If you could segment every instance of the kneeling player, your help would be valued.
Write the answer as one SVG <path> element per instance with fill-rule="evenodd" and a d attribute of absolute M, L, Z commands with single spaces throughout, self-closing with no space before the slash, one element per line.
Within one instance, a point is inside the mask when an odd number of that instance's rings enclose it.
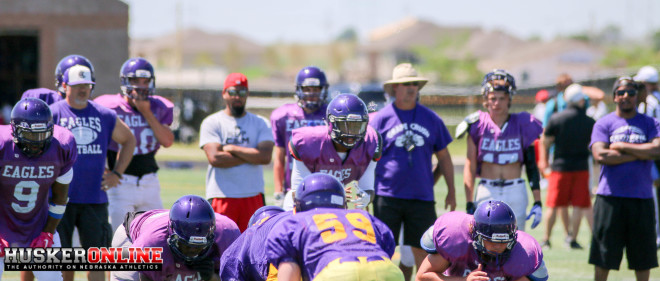
<path fill-rule="evenodd" d="M 343 185 L 331 175 L 315 173 L 304 178 L 296 190 L 294 197 L 294 214 L 276 225 L 269 235 L 266 243 L 268 262 L 278 269 L 278 280 L 322 280 L 364 280 L 403 280 L 403 275 L 396 265 L 392 263 L 390 259 L 394 252 L 395 244 L 392 233 L 384 223 L 363 210 L 347 210 Z"/>
<path fill-rule="evenodd" d="M 467 277 L 466 280 L 519 280 L 542 281 L 548 280 L 547 270 L 544 263 L 541 249 L 537 241 L 527 233 L 517 230 L 515 216 L 512 210 L 505 202 L 490 200 L 479 205 L 476 210 L 474 216 L 459 212 L 451 212 L 443 215 L 437 219 L 435 223 L 423 236 L 421 242 L 422 246 L 429 254 L 423 262 L 416 276 L 416 280 L 444 280 L 448 277 Z"/>
<path fill-rule="evenodd" d="M 139 213 L 128 213 L 123 224 L 118 227 L 112 242 L 112 247 L 163 247 L 162 255 L 163 265 L 161 271 L 123 272 L 112 272 L 110 280 L 219 280 L 219 276 L 215 274 L 219 269 L 221 255 L 238 236 L 240 232 L 236 224 L 230 219 L 214 212 L 210 204 L 204 198 L 193 195 L 187 195 L 178 199 L 169 210 L 158 209 Z"/>

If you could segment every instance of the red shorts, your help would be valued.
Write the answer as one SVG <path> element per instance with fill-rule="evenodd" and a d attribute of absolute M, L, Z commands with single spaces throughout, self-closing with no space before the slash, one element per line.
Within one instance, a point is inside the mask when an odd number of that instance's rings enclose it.
<path fill-rule="evenodd" d="M 552 171 L 548 180 L 548 188 L 546 204 L 549 207 L 564 207 L 570 205 L 583 208 L 591 207 L 589 188 L 589 173 L 586 171 L 572 171 L 562 172 Z"/>
<path fill-rule="evenodd" d="M 263 194 L 260 194 L 252 197 L 242 198 L 213 198 L 211 204 L 215 212 L 226 216 L 233 220 L 238 226 L 241 232 L 245 231 L 248 225 L 249 220 L 255 211 L 264 205 L 265 200 Z"/>

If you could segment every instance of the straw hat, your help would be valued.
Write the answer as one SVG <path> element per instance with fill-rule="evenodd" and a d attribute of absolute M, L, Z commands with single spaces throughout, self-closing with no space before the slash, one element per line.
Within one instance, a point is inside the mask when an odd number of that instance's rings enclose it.
<path fill-rule="evenodd" d="M 402 63 L 393 68 L 393 79 L 389 80 L 384 83 L 384 89 L 386 93 L 392 93 L 392 85 L 397 84 L 409 82 L 419 82 L 419 91 L 423 88 L 428 81 L 428 78 L 418 77 L 417 72 L 410 63 Z"/>

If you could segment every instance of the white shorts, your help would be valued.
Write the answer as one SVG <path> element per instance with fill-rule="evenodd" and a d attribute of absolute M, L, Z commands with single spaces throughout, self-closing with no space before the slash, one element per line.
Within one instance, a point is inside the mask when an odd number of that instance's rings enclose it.
<path fill-rule="evenodd" d="M 526 210 L 528 202 L 528 194 L 526 190 L 527 188 L 523 179 L 519 178 L 517 179 L 502 181 L 498 180 L 480 179 L 475 198 L 476 207 L 482 202 L 489 200 L 498 200 L 507 203 L 512 209 L 515 215 L 518 228 L 518 230 L 525 231 L 526 214 Z"/>
<path fill-rule="evenodd" d="M 156 209 L 162 209 L 163 206 L 160 194 L 160 184 L 156 173 L 150 173 L 139 178 L 135 176 L 125 174 L 119 185 L 114 188 L 109 189 L 107 192 L 109 203 L 108 208 L 110 220 L 113 231 L 117 229 L 123 222 L 125 214 L 129 212 L 146 211 Z"/>
<path fill-rule="evenodd" d="M 63 280 L 62 273 L 61 271 L 32 271 L 36 279 L 42 281 L 48 281 L 50 280 L 59 281 Z M 56 231 L 53 237 L 53 243 L 52 248 L 57 248 L 61 247 L 61 243 L 59 235 Z M 0 280 L 2 280 L 2 276 L 4 271 L 4 257 L 0 259 Z"/>
<path fill-rule="evenodd" d="M 125 226 L 121 223 L 116 230 L 113 237 L 112 243 L 112 247 L 122 247 L 127 248 L 132 246 L 132 243 L 126 234 Z M 128 281 L 139 280 L 139 271 L 112 271 L 110 275 L 110 281 Z"/>

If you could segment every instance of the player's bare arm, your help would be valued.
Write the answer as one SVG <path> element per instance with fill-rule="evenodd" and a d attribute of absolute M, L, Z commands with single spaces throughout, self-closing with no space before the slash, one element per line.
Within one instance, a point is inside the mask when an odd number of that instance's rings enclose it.
<path fill-rule="evenodd" d="M 301 270 L 297 263 L 291 262 L 282 262 L 278 267 L 278 281 L 297 281 L 301 280 Z"/>
<path fill-rule="evenodd" d="M 439 254 L 429 254 L 423 261 L 418 270 L 415 281 L 426 281 L 449 280 L 465 280 L 464 278 L 454 277 L 449 277 L 442 274 L 450 265 L 449 261 L 445 259 Z"/>
<path fill-rule="evenodd" d="M 245 147 L 233 145 L 225 145 L 223 148 L 224 151 L 230 153 L 234 156 L 239 158 L 243 160 L 247 163 L 255 165 L 266 165 L 270 163 L 272 158 L 272 153 L 274 142 L 270 141 L 265 141 L 258 143 L 256 148 Z"/>
<path fill-rule="evenodd" d="M 274 149 L 275 158 L 273 160 L 273 166 L 274 188 L 274 193 L 283 192 L 283 183 L 285 176 L 285 167 L 286 147 L 275 146 Z"/>
<path fill-rule="evenodd" d="M 605 142 L 597 142 L 592 145 L 591 151 L 595 161 L 596 161 L 600 164 L 609 165 L 616 165 L 637 160 L 637 157 L 633 155 L 625 153 L 615 149 L 610 149 Z"/>
<path fill-rule="evenodd" d="M 548 148 L 551 147 L 554 142 L 555 138 L 554 136 L 545 135 L 545 133 L 541 135 L 541 141 L 537 142 L 539 143 L 539 150 L 538 148 L 539 153 L 538 157 L 539 159 L 537 164 L 540 171 L 543 172 L 549 167 L 548 156 Z"/>
<path fill-rule="evenodd" d="M 623 153 L 630 154 L 636 157 L 640 160 L 652 160 L 660 158 L 660 138 L 655 138 L 649 143 L 642 143 L 638 144 L 621 142 L 612 143 L 610 146 L 610 149 L 614 149 Z"/>
<path fill-rule="evenodd" d="M 106 171 L 103 176 L 102 187 L 105 190 L 117 186 L 120 182 L 121 177 L 132 159 L 136 144 L 136 140 L 129 127 L 119 118 L 117 118 L 112 134 L 112 139 L 121 146 L 119 151 L 118 151 L 116 164 L 112 171 Z"/>
<path fill-rule="evenodd" d="M 472 202 L 473 200 L 474 184 L 476 176 L 477 166 L 477 149 L 471 137 L 468 134 L 467 141 L 467 154 L 466 161 L 464 167 L 464 185 L 466 198 L 466 202 Z"/>
<path fill-rule="evenodd" d="M 147 122 L 152 130 L 155 137 L 161 146 L 165 147 L 169 147 L 173 144 L 174 140 L 174 136 L 169 126 L 164 124 L 160 123 L 153 113 L 151 109 L 151 104 L 150 100 L 142 100 L 134 99 L 134 102 L 138 111 L 140 112 Z"/>
<path fill-rule="evenodd" d="M 66 205 L 67 203 L 69 184 L 64 184 L 56 182 L 53 183 L 51 188 L 52 194 L 51 203 L 57 205 Z M 54 234 L 59 223 L 61 219 L 57 219 L 52 216 L 48 216 L 47 220 L 42 232 L 46 232 Z"/>
<path fill-rule="evenodd" d="M 246 161 L 238 157 L 237 157 L 226 151 L 224 151 L 224 146 L 219 143 L 208 143 L 203 146 L 208 162 L 211 166 L 219 168 L 228 168 L 240 165 L 246 163 Z"/>
<path fill-rule="evenodd" d="M 455 191 L 454 172 L 453 163 L 449 152 L 447 148 L 443 149 L 435 153 L 438 162 L 433 172 L 434 181 L 434 185 L 437 183 L 441 176 L 443 176 L 448 188 L 448 193 L 445 199 L 445 210 L 448 206 L 451 211 L 454 211 L 456 208 L 456 200 Z"/>

